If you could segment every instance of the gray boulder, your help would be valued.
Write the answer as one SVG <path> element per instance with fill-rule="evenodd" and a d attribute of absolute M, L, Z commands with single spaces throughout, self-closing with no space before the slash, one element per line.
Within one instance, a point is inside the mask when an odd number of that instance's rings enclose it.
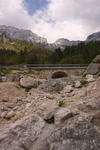
<path fill-rule="evenodd" d="M 96 74 L 100 71 L 100 64 L 98 63 L 94 63 L 92 62 L 88 67 L 84 73 L 84 75 L 91 74 L 95 75 Z"/>
<path fill-rule="evenodd" d="M 83 111 L 83 115 L 84 113 L 87 114 L 87 119 L 94 125 L 100 127 L 100 98 L 98 98 L 86 97 L 85 99 L 77 104 L 76 105 L 77 109 L 81 111 L 81 114 Z"/>
<path fill-rule="evenodd" d="M 80 110 L 84 112 L 89 112 L 98 111 L 96 110 L 100 111 L 100 98 L 99 98 L 85 97 L 83 101 L 82 101 L 77 104 L 76 103 L 76 107 Z"/>
<path fill-rule="evenodd" d="M 62 84 L 59 80 L 50 79 L 46 81 L 40 85 L 40 89 L 46 92 L 53 92 L 57 91 L 58 92 L 62 90 L 63 89 L 63 85 Z"/>
<path fill-rule="evenodd" d="M 90 62 L 90 64 L 84 73 L 84 75 L 90 74 L 94 75 L 98 73 L 100 70 L 100 55 L 97 55 L 93 60 L 91 64 Z"/>
<path fill-rule="evenodd" d="M 75 84 L 75 88 L 81 88 L 82 86 L 81 82 L 80 81 L 76 81 L 74 82 Z"/>
<path fill-rule="evenodd" d="M 34 88 L 38 87 L 39 83 L 38 81 L 33 79 L 34 78 L 21 78 L 20 83 L 21 86 L 27 88 Z"/>
<path fill-rule="evenodd" d="M 63 92 L 65 93 L 69 93 L 73 91 L 75 89 L 70 85 L 66 85 L 68 86 L 64 87 Z"/>
<path fill-rule="evenodd" d="M 41 135 L 42 131 L 43 127 L 44 129 L 45 124 L 44 120 L 36 115 L 30 115 L 32 116 L 25 117 L 25 118 L 14 123 L 8 126 L 1 130 L 0 131 L 0 150 L 31 150 L 32 145 L 34 145 L 35 140 Z"/>
<path fill-rule="evenodd" d="M 93 59 L 93 63 L 99 63 L 100 65 L 100 55 L 98 55 Z"/>
<path fill-rule="evenodd" d="M 98 131 L 94 129 L 92 124 L 83 118 L 82 116 L 78 115 L 74 117 L 69 119 L 62 124 L 62 125 L 57 128 L 56 129 L 51 135 L 42 142 L 41 147 L 39 150 L 100 150 L 100 133 L 96 132 Z"/>
<path fill-rule="evenodd" d="M 61 109 L 56 113 L 54 117 L 55 119 L 55 125 L 57 125 L 58 126 L 66 120 L 70 118 L 71 116 L 72 118 L 72 113 L 68 108 L 65 108 Z"/>
<path fill-rule="evenodd" d="M 86 81 L 89 82 L 93 82 L 97 79 L 94 79 L 93 75 L 88 75 L 90 74 L 86 75 L 86 79 L 87 77 Z"/>
<path fill-rule="evenodd" d="M 54 116 L 55 112 L 58 108 L 59 107 L 55 107 L 48 110 L 49 111 L 44 111 L 44 120 L 48 120 L 52 118 Z"/>
<path fill-rule="evenodd" d="M 5 74 L 7 75 L 2 77 L 2 81 L 6 82 L 7 81 L 8 82 L 19 81 L 20 79 L 18 75 L 10 74 Z"/>

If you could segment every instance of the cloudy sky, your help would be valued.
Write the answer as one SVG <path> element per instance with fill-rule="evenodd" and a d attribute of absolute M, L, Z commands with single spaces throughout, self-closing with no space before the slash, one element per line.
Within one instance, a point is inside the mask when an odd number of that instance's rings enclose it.
<path fill-rule="evenodd" d="M 14 26 L 15 27 L 22 29 L 29 29 L 40 36 L 45 37 L 49 43 L 54 43 L 57 39 L 61 38 L 65 38 L 71 40 L 85 40 L 88 35 L 98 31 L 100 31 L 100 0 L 0 0 L 0 25 Z"/>

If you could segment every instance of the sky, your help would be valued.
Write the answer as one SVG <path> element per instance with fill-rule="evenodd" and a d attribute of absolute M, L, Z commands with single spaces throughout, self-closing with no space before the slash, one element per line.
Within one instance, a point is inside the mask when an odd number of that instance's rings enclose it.
<path fill-rule="evenodd" d="M 0 0 L 0 25 L 14 26 L 20 29 L 28 29 L 42 37 L 45 37 L 49 43 L 51 43 L 55 42 L 58 38 L 63 38 L 71 40 L 82 40 L 82 41 L 86 40 L 87 36 L 95 32 L 96 32 L 100 31 L 100 0 Z"/>

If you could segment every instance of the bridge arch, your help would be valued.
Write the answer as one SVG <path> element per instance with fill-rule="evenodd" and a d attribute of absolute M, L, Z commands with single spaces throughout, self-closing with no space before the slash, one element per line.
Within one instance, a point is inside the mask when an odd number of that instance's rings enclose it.
<path fill-rule="evenodd" d="M 61 78 L 69 76 L 63 71 L 57 71 L 53 73 L 51 78 Z"/>

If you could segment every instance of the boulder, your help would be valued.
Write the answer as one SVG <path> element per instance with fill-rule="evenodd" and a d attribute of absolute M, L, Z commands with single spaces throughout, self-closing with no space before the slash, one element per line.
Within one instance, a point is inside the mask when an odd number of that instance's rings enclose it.
<path fill-rule="evenodd" d="M 93 59 L 93 63 L 99 63 L 100 65 L 100 55 L 98 55 Z"/>
<path fill-rule="evenodd" d="M 77 109 L 81 111 L 81 115 L 82 113 L 84 116 L 84 112 L 87 116 L 86 118 L 94 125 L 100 127 L 100 98 L 98 98 L 86 97 L 85 99 L 77 104 L 76 105 Z"/>
<path fill-rule="evenodd" d="M 100 133 L 95 129 L 94 129 L 93 125 L 82 117 L 83 116 L 78 115 L 76 116 L 71 118 L 67 120 L 61 125 L 57 128 L 56 128 L 54 132 L 44 140 L 41 144 L 41 148 L 37 150 L 100 150 Z"/>
<path fill-rule="evenodd" d="M 5 74 L 7 75 L 2 77 L 2 81 L 7 82 L 19 81 L 20 79 L 18 75 L 10 74 Z"/>
<path fill-rule="evenodd" d="M 100 110 L 100 98 L 96 98 L 88 97 L 88 96 L 84 98 L 85 99 L 80 102 L 76 104 L 77 109 L 78 109 L 84 112 L 93 112 L 98 110 L 99 112 Z"/>
<path fill-rule="evenodd" d="M 27 88 L 37 88 L 39 84 L 39 82 L 38 81 L 33 79 L 34 78 L 21 78 L 20 83 L 21 86 Z"/>
<path fill-rule="evenodd" d="M 5 112 L 2 112 L 0 116 L 1 118 L 5 118 L 7 114 L 7 111 L 3 111 Z"/>
<path fill-rule="evenodd" d="M 53 117 L 54 117 L 55 110 L 59 107 L 55 107 L 49 110 L 44 112 L 44 120 L 48 120 L 52 118 Z"/>
<path fill-rule="evenodd" d="M 81 82 L 80 81 L 76 81 L 74 82 L 75 84 L 75 88 L 81 88 L 82 86 Z"/>
<path fill-rule="evenodd" d="M 90 62 L 90 64 L 86 70 L 83 75 L 92 74 L 93 75 L 97 74 L 100 70 L 100 55 L 97 55 L 93 60 L 91 64 Z"/>
<path fill-rule="evenodd" d="M 1 130 L 0 131 L 0 150 L 31 150 L 32 145 L 34 145 L 35 140 L 40 136 L 45 125 L 45 121 L 41 118 L 36 115 L 31 115 L 27 117 L 26 117 L 21 120 L 17 121 L 14 123 L 9 125 Z"/>
<path fill-rule="evenodd" d="M 64 109 L 60 109 L 54 116 L 55 120 L 55 125 L 57 125 L 57 126 L 64 122 L 66 120 L 70 118 L 71 116 L 72 118 L 72 112 L 67 108 L 62 108 Z"/>
<path fill-rule="evenodd" d="M 88 82 L 92 82 L 96 81 L 93 77 L 93 75 L 88 74 L 87 76 L 86 74 L 86 79 L 87 77 L 86 81 Z"/>
<path fill-rule="evenodd" d="M 57 91 L 58 92 L 62 90 L 63 89 L 63 85 L 62 84 L 59 80 L 50 79 L 46 81 L 41 84 L 39 88 L 41 89 L 39 90 L 42 90 L 46 92 L 53 92 Z"/>
<path fill-rule="evenodd" d="M 93 78 L 93 75 L 89 74 L 86 75 L 87 80 L 89 78 Z"/>
<path fill-rule="evenodd" d="M 93 75 L 97 74 L 100 70 L 100 64 L 98 63 L 91 63 L 86 70 L 83 75 L 92 74 Z"/>
<path fill-rule="evenodd" d="M 11 110 L 6 116 L 6 119 L 10 119 L 15 116 L 15 112 Z"/>
<path fill-rule="evenodd" d="M 68 86 L 64 87 L 63 92 L 65 93 L 69 93 L 73 91 L 75 89 L 70 85 L 66 85 Z"/>
<path fill-rule="evenodd" d="M 52 110 L 45 111 L 44 114 L 44 120 L 48 120 L 52 118 L 54 115 L 54 109 L 50 109 Z"/>

